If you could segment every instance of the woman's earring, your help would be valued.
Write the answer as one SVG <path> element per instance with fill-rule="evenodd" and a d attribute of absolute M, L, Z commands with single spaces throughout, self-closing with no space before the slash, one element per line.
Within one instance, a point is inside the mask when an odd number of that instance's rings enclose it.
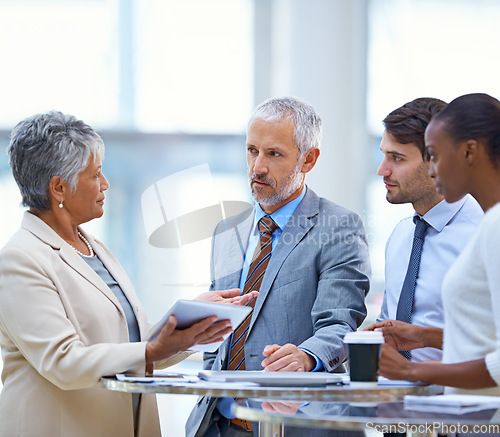
<path fill-rule="evenodd" d="M 63 198 L 61 198 L 61 200 L 58 206 L 59 206 L 60 209 L 64 208 L 63 207 Z"/>

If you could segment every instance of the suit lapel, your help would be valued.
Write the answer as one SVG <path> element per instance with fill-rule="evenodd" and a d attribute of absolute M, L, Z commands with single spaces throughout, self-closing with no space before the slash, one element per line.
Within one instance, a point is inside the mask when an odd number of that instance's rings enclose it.
<path fill-rule="evenodd" d="M 215 286 L 219 289 L 235 288 L 239 286 L 244 259 L 250 233 L 252 229 L 254 217 L 253 211 L 245 212 L 241 215 L 225 222 L 225 226 L 221 226 L 217 229 L 217 233 L 214 237 L 213 276 L 213 280 L 215 280 Z"/>
<path fill-rule="evenodd" d="M 298 206 L 288 222 L 273 252 L 261 285 L 260 294 L 257 300 L 254 308 L 251 322 L 249 328 L 250 332 L 268 295 L 277 276 L 281 269 L 283 264 L 291 252 L 315 225 L 317 216 L 319 212 L 319 199 L 315 193 L 308 188 L 305 197 Z"/>
<path fill-rule="evenodd" d="M 125 318 L 123 310 L 117 299 L 109 288 L 99 276 L 56 232 L 40 219 L 29 212 L 25 212 L 22 223 L 23 227 L 36 236 L 45 243 L 57 250 L 63 262 L 72 268 L 73 270 L 84 278 L 106 296 L 117 308 Z M 94 244 L 94 240 L 85 234 L 86 237 L 91 243 L 96 252 L 103 262 L 108 258 L 106 255 L 101 258 L 103 252 L 98 245 Z M 114 277 L 116 281 L 121 284 L 119 278 Z M 110 269 L 110 273 L 113 274 Z"/>
<path fill-rule="evenodd" d="M 93 247 L 94 251 L 110 274 L 118 284 L 129 302 L 134 312 L 139 327 L 141 338 L 146 338 L 148 329 L 148 325 L 147 318 L 144 311 L 140 311 L 141 305 L 137 297 L 132 283 L 118 262 L 104 245 L 80 229 L 80 231 Z M 64 245 L 60 251 L 61 257 L 65 262 L 106 296 L 120 312 L 126 322 L 126 315 L 122 306 L 113 292 L 97 273 L 72 249 Z"/>
<path fill-rule="evenodd" d="M 145 338 L 148 333 L 148 323 L 146 315 L 142 309 L 142 305 L 137 296 L 133 285 L 128 276 L 119 263 L 107 248 L 99 241 L 89 235 L 85 235 L 93 247 L 95 252 L 111 275 L 116 281 L 129 302 L 135 314 L 140 330 L 141 338 Z M 102 291 L 118 308 L 126 319 L 125 314 L 121 305 L 118 301 L 114 294 L 105 283 L 101 281 L 103 285 Z"/>
<path fill-rule="evenodd" d="M 70 247 L 66 245 L 62 245 L 59 251 L 61 259 L 77 273 L 87 280 L 91 284 L 101 292 L 123 313 L 122 308 L 117 299 L 111 290 L 94 270 Z M 96 253 L 104 263 L 97 249 Z M 94 244 L 92 248 L 96 248 Z M 117 282 L 120 281 L 116 278 Z M 87 239 L 91 240 L 86 236 Z"/>

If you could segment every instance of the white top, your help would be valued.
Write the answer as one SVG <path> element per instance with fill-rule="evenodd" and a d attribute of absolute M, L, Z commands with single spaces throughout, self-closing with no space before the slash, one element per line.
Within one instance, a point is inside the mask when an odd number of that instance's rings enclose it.
<path fill-rule="evenodd" d="M 500 203 L 486 213 L 473 237 L 446 276 L 443 283 L 443 300 L 445 308 L 445 319 L 443 363 L 451 363 L 470 361 L 486 357 L 486 364 L 492 378 L 500 385 L 500 234 L 499 230 L 500 220 Z M 500 386 L 487 389 L 477 390 L 447 389 L 447 393 L 454 392 L 500 395 Z"/>
<path fill-rule="evenodd" d="M 483 215 L 482 210 L 477 202 L 468 195 L 459 201 L 451 204 L 444 200 L 427 212 L 423 217 L 430 225 L 425 236 L 418 276 L 416 286 L 412 317 L 412 323 L 417 325 L 444 328 L 444 316 L 441 298 L 441 291 L 442 281 L 449 268 L 459 255 L 474 232 Z M 386 245 L 385 262 L 385 292 L 381 312 L 377 320 L 396 319 L 397 306 L 408 266 L 412 247 L 415 227 L 412 217 L 407 217 L 398 223 L 388 240 Z M 441 351 L 433 348 L 424 348 L 412 351 L 412 361 L 441 360 Z"/>

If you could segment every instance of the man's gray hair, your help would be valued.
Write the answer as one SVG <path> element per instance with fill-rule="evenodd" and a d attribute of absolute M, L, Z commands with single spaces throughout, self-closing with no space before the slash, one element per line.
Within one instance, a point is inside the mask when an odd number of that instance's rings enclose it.
<path fill-rule="evenodd" d="M 311 105 L 295 97 L 280 97 L 278 98 L 270 98 L 259 105 L 254 111 L 251 117 L 249 124 L 255 119 L 259 119 L 274 122 L 286 119 L 290 120 L 294 126 L 294 139 L 295 143 L 299 149 L 301 155 L 303 155 L 310 149 L 314 147 L 320 148 L 322 132 L 322 121 L 319 115 Z"/>
<path fill-rule="evenodd" d="M 19 187 L 22 197 L 22 205 L 39 210 L 48 210 L 50 206 L 49 183 L 53 176 L 60 176 L 63 181 L 67 182 L 72 191 L 76 191 L 79 174 L 87 167 L 90 157 L 100 155 L 102 159 L 104 155 L 104 145 L 100 136 L 89 126 L 73 116 L 56 111 L 52 111 L 47 113 L 34 115 L 18 123 L 11 132 L 10 141 L 7 151 L 14 178 Z"/>

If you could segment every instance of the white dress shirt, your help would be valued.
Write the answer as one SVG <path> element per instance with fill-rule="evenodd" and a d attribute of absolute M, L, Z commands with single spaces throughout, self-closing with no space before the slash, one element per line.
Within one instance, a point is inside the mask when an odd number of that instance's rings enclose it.
<path fill-rule="evenodd" d="M 441 294 L 442 281 L 449 268 L 464 248 L 476 229 L 477 225 L 483 216 L 483 212 L 478 203 L 471 196 L 467 195 L 460 201 L 450 204 L 443 200 L 426 213 L 422 218 L 430 225 L 425 236 L 415 293 L 412 315 L 412 323 L 417 325 L 444 328 L 443 308 Z M 396 319 L 397 306 L 408 266 L 412 247 L 415 228 L 413 217 L 407 217 L 399 222 L 393 231 L 386 244 L 385 258 L 385 292 L 381 312 L 377 320 Z M 412 361 L 441 360 L 442 351 L 431 348 L 424 348 L 412 351 Z"/>

